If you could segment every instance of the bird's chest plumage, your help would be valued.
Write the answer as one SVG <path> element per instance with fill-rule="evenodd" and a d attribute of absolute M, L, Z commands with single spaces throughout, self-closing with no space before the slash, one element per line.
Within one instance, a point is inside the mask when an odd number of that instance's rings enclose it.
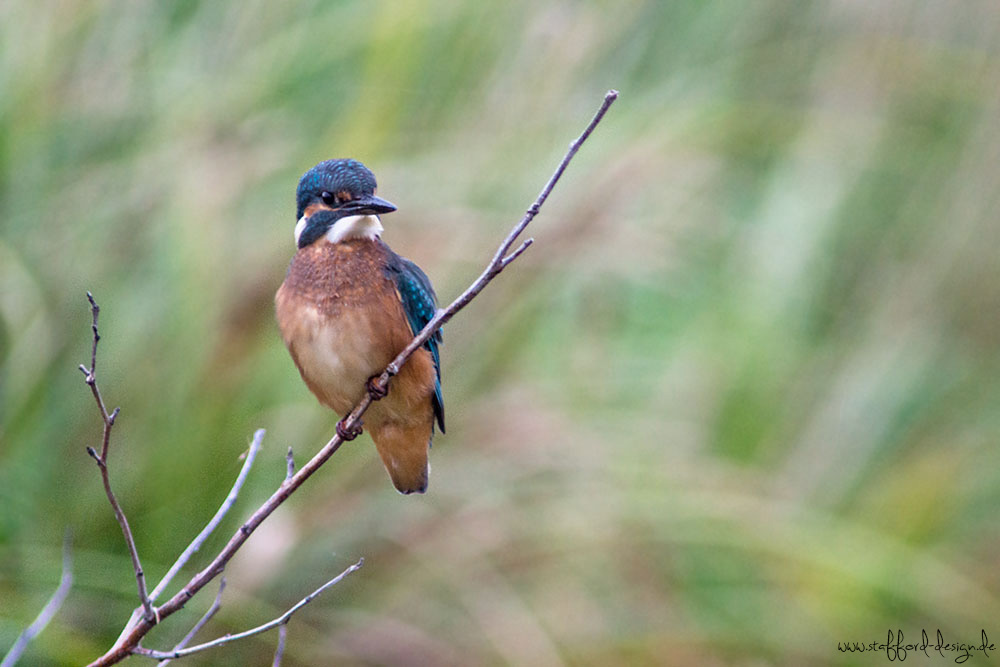
<path fill-rule="evenodd" d="M 385 271 L 388 249 L 378 241 L 359 239 L 338 243 L 320 241 L 298 251 L 276 296 L 277 319 L 285 342 L 306 384 L 321 401 L 340 414 L 345 414 L 361 397 L 366 379 L 380 372 L 412 337 L 394 282 Z"/>

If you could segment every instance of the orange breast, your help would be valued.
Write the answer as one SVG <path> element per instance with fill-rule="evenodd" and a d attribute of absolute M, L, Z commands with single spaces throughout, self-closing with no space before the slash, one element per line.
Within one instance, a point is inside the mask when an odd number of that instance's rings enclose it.
<path fill-rule="evenodd" d="M 276 296 L 277 319 L 285 342 L 306 384 L 321 402 L 342 416 L 362 398 L 366 379 L 380 373 L 413 337 L 394 283 L 385 271 L 388 249 L 379 241 L 357 239 L 334 244 L 320 241 L 298 251 Z M 429 410 L 435 375 L 429 352 L 421 348 L 393 381 L 387 398 L 373 405 L 364 419 L 372 427 L 384 422 L 423 423 L 426 419 L 424 412 Z"/>

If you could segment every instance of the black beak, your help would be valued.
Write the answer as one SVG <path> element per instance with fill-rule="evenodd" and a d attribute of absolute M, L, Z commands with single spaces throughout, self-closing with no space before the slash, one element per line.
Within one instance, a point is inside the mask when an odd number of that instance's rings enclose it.
<path fill-rule="evenodd" d="M 358 199 L 347 202 L 340 209 L 359 214 L 373 214 L 389 213 L 397 210 L 397 207 L 391 203 L 383 199 L 373 195 L 364 195 Z"/>

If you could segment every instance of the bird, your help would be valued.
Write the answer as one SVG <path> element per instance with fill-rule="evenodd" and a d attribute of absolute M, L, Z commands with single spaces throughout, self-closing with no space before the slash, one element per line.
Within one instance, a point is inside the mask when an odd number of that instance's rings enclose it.
<path fill-rule="evenodd" d="M 297 248 L 275 298 L 277 322 L 285 344 L 305 384 L 320 402 L 342 417 L 335 428 L 342 440 L 353 440 L 362 428 L 347 429 L 344 419 L 367 391 L 374 399 L 364 416 L 364 423 L 395 488 L 403 494 L 426 492 L 430 468 L 428 458 L 436 424 L 445 432 L 439 350 L 442 340 L 440 329 L 409 358 L 385 390 L 375 380 L 437 313 L 437 300 L 430 279 L 416 264 L 394 252 L 381 238 L 383 231 L 380 216 L 397 210 L 395 205 L 377 196 L 374 173 L 354 158 L 322 161 L 303 175 L 297 186 L 294 236 Z"/>

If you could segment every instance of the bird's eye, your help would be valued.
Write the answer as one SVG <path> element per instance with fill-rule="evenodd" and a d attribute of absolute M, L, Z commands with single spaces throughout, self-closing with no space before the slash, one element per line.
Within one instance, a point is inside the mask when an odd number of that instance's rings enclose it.
<path fill-rule="evenodd" d="M 339 205 L 340 202 L 338 198 L 332 193 L 325 191 L 321 193 L 321 198 L 326 205 L 333 207 Z"/>

